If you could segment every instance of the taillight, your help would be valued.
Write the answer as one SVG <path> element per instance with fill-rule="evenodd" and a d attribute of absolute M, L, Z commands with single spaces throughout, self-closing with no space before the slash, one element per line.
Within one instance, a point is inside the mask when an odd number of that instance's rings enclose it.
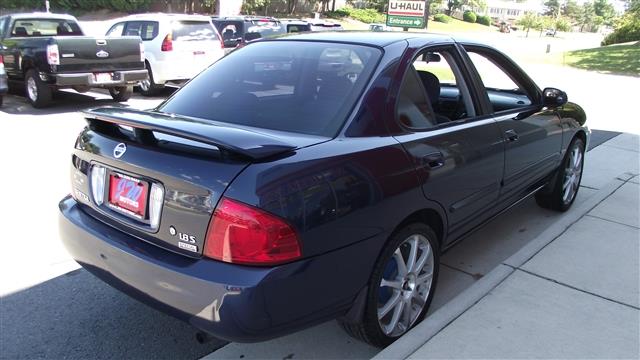
<path fill-rule="evenodd" d="M 221 36 L 219 37 L 220 43 L 221 50 L 222 48 L 224 51 L 224 42 Z"/>
<path fill-rule="evenodd" d="M 173 51 L 172 36 L 171 34 L 167 34 L 163 40 L 161 46 L 161 51 Z"/>
<path fill-rule="evenodd" d="M 250 265 L 274 265 L 294 260 L 301 257 L 301 249 L 297 233 L 288 223 L 276 216 L 246 204 L 235 201 L 224 197 L 212 216 L 204 245 L 204 255 L 211 258 L 231 263 Z"/>
<path fill-rule="evenodd" d="M 94 202 L 98 205 L 102 205 L 104 200 L 104 196 L 106 177 L 106 170 L 103 166 L 95 165 L 91 169 L 91 190 L 93 197 Z"/>
<path fill-rule="evenodd" d="M 47 45 L 46 50 L 47 61 L 49 65 L 60 65 L 59 49 L 57 44 L 50 44 L 52 45 Z"/>
<path fill-rule="evenodd" d="M 141 41 L 139 45 L 140 51 L 140 61 L 143 62 L 145 61 L 145 50 L 144 45 Z"/>

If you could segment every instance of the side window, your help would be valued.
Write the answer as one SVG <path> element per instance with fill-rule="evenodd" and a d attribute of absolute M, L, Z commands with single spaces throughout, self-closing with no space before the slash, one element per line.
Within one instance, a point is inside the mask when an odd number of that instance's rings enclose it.
<path fill-rule="evenodd" d="M 6 23 L 6 17 L 1 17 L 0 20 L 0 38 L 3 38 L 4 36 L 4 30 Z"/>
<path fill-rule="evenodd" d="M 154 39 L 158 34 L 158 22 L 144 22 L 142 26 L 141 27 L 141 31 L 140 35 L 143 41 L 149 41 Z"/>
<path fill-rule="evenodd" d="M 114 25 L 110 28 L 106 34 L 108 36 L 122 36 L 123 31 L 125 23 L 121 22 Z"/>
<path fill-rule="evenodd" d="M 125 26 L 124 32 L 123 36 L 141 36 L 142 31 L 141 30 L 143 23 L 138 21 L 134 21 L 136 22 L 127 22 Z"/>
<path fill-rule="evenodd" d="M 471 118 L 475 116 L 475 111 L 469 90 L 456 63 L 453 48 L 448 48 L 435 51 L 423 51 L 416 59 L 405 75 L 400 89 L 396 111 L 398 121 L 406 127 L 416 130 L 426 130 L 440 125 Z"/>
<path fill-rule="evenodd" d="M 532 99 L 527 93 L 515 77 L 511 75 L 504 68 L 500 66 L 498 61 L 494 59 L 489 55 L 484 53 L 469 50 L 468 54 L 481 79 L 486 91 L 494 112 L 504 111 L 526 107 L 533 103 Z"/>

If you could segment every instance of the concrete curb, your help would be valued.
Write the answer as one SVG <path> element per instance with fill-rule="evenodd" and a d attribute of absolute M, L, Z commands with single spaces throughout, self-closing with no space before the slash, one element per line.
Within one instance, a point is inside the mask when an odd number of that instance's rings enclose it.
<path fill-rule="evenodd" d="M 406 359 L 437 334 L 479 301 L 520 267 L 550 243 L 560 236 L 570 227 L 612 194 L 626 182 L 633 178 L 632 174 L 625 173 L 619 176 L 602 188 L 590 198 L 561 217 L 557 222 L 531 241 L 524 247 L 503 262 L 482 278 L 431 315 L 402 337 L 372 358 L 377 360 L 386 359 Z"/>

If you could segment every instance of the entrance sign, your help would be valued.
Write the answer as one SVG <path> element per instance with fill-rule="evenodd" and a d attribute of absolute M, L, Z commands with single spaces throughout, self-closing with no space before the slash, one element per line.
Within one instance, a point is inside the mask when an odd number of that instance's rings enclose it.
<path fill-rule="evenodd" d="M 389 0 L 388 5 L 387 19 L 386 24 L 389 26 L 413 28 L 425 28 L 425 22 L 426 0 Z"/>

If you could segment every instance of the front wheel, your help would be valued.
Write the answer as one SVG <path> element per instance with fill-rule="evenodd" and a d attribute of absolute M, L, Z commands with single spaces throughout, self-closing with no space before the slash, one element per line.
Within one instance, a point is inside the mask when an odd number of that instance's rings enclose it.
<path fill-rule="evenodd" d="M 138 83 L 140 89 L 140 93 L 144 96 L 153 96 L 159 94 L 164 87 L 164 85 L 155 83 L 154 80 L 153 74 L 150 67 L 147 64 L 148 78 L 143 80 Z"/>
<path fill-rule="evenodd" d="M 415 223 L 405 227 L 393 235 L 383 250 L 374 268 L 369 283 L 364 316 L 359 323 L 348 323 L 341 320 L 341 325 L 349 335 L 378 347 L 385 347 L 400 337 L 425 317 L 434 294 L 438 275 L 439 255 L 439 249 L 436 234 L 429 226 L 419 223 Z"/>
<path fill-rule="evenodd" d="M 544 192 L 544 189 L 536 194 L 536 202 L 542 207 L 563 212 L 569 209 L 573 203 L 577 195 L 581 181 L 584 162 L 584 157 L 585 145 L 583 140 L 579 138 L 575 138 L 570 144 L 563 160 L 557 171 L 554 182 L 550 184 L 552 187 L 550 191 Z"/>
<path fill-rule="evenodd" d="M 133 92 L 133 86 L 118 86 L 120 87 L 109 88 L 109 92 L 113 99 L 117 102 L 123 102 L 128 100 L 131 96 Z"/>

